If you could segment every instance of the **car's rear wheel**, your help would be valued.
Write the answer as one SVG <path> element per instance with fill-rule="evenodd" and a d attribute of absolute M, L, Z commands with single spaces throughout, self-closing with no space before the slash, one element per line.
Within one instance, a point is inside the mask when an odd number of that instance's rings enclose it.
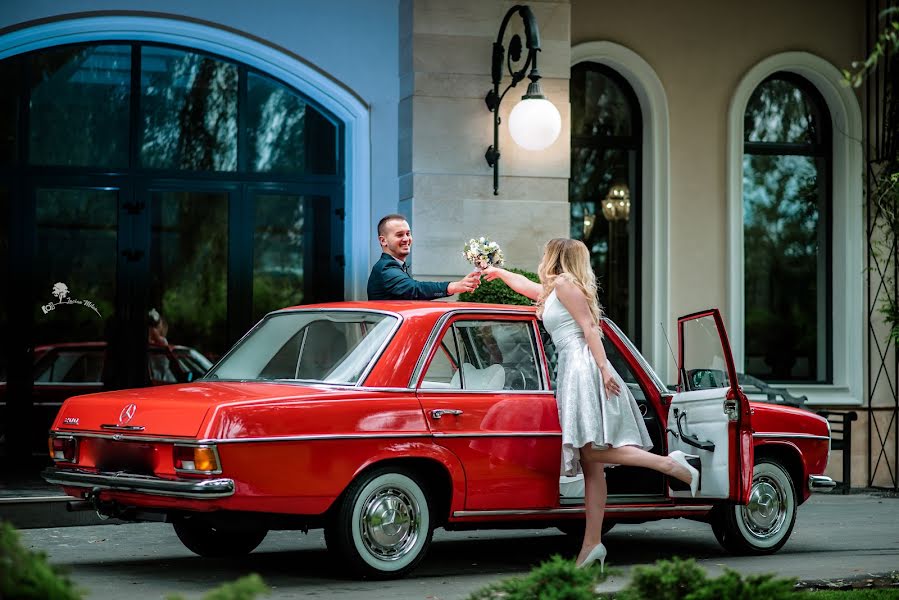
<path fill-rule="evenodd" d="M 379 579 L 398 578 L 413 570 L 423 559 L 431 541 L 433 531 L 429 498 L 425 487 L 413 473 L 402 469 L 386 467 L 374 469 L 354 480 L 341 497 L 325 529 L 325 539 L 329 550 L 335 552 L 342 560 L 342 565 L 357 575 Z"/>
<path fill-rule="evenodd" d="M 184 519 L 173 522 L 173 526 L 176 534 L 185 547 L 198 555 L 206 557 L 234 557 L 243 556 L 253 551 L 263 540 L 267 534 L 267 530 L 238 530 L 216 527 L 204 521 L 195 519 Z"/>
<path fill-rule="evenodd" d="M 795 524 L 798 508 L 794 484 L 786 468 L 774 459 L 761 459 L 755 464 L 749 502 L 744 506 L 724 506 L 716 509 L 711 520 L 713 531 L 720 544 L 732 553 L 761 555 L 774 553 L 786 543 Z"/>

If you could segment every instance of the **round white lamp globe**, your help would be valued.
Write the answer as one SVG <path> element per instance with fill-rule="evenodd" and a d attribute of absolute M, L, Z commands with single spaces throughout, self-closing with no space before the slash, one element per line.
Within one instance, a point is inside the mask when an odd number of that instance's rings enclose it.
<path fill-rule="evenodd" d="M 527 98 L 521 100 L 513 109 L 509 118 L 509 128 L 511 136 L 518 145 L 528 150 L 536 151 L 545 149 L 557 139 L 561 130 L 561 117 L 557 108 L 548 100 L 544 98 Z"/>

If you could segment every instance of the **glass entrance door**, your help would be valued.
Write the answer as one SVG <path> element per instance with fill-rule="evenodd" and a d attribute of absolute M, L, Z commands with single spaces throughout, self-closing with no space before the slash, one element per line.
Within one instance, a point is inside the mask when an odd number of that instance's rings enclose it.
<path fill-rule="evenodd" d="M 147 326 L 147 342 L 150 346 L 151 379 L 164 382 L 179 378 L 165 370 L 164 356 L 154 361 L 153 346 L 169 345 L 180 348 L 185 352 L 190 348 L 214 361 L 224 353 L 233 340 L 228 339 L 228 245 L 230 190 L 196 191 L 172 190 L 153 190 L 148 193 L 150 230 L 149 290 L 146 314 Z"/>
<path fill-rule="evenodd" d="M 31 448 L 42 452 L 46 443 L 46 433 L 63 401 L 70 396 L 102 390 L 109 375 L 105 358 L 113 320 L 118 286 L 118 219 L 120 191 L 116 189 L 54 188 L 47 187 L 34 190 L 34 240 L 32 260 L 31 296 L 34 300 L 30 349 L 32 364 L 30 397 L 10 398 L 27 418 Z"/>

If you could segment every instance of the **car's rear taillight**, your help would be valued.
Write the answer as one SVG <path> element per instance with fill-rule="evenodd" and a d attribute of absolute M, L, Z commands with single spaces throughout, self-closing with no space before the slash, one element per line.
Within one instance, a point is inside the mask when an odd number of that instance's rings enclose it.
<path fill-rule="evenodd" d="M 49 450 L 51 458 L 56 461 L 73 463 L 77 463 L 78 453 L 78 443 L 77 438 L 70 436 L 51 436 L 49 439 Z"/>
<path fill-rule="evenodd" d="M 176 472 L 187 472 L 211 474 L 220 472 L 220 468 L 217 451 L 215 446 L 205 445 L 197 446 L 175 445 L 173 449 L 173 461 Z"/>

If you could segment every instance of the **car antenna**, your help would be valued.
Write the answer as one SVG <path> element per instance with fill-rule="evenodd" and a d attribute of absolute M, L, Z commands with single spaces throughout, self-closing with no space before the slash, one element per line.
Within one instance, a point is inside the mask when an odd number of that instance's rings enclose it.
<path fill-rule="evenodd" d="M 676 368 L 678 366 L 678 362 L 675 356 L 673 349 L 671 345 L 665 328 L 662 322 L 660 322 L 660 328 L 666 341 L 668 347 L 671 354 L 672 360 Z"/>

